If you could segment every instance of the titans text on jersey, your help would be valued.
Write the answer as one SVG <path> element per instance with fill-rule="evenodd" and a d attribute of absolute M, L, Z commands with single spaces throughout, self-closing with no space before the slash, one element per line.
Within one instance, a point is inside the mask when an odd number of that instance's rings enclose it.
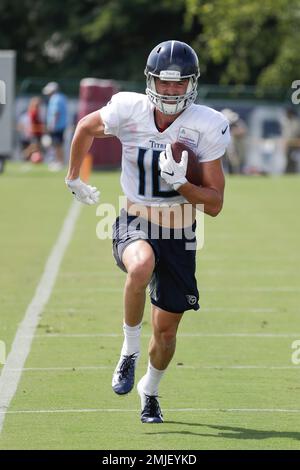
<path fill-rule="evenodd" d="M 158 160 L 160 152 L 164 150 L 167 144 L 179 141 L 190 147 L 198 157 L 200 162 L 208 162 L 219 158 L 224 154 L 230 138 L 228 130 L 228 122 L 224 115 L 206 106 L 193 104 L 183 111 L 169 127 L 162 132 L 157 129 L 154 119 L 154 106 L 146 95 L 129 92 L 121 92 L 114 95 L 109 103 L 99 111 L 105 126 L 105 134 L 118 137 L 122 144 L 122 161 L 121 184 L 124 193 L 130 201 L 148 206 L 162 204 L 172 205 L 185 203 L 187 201 L 160 177 Z"/>

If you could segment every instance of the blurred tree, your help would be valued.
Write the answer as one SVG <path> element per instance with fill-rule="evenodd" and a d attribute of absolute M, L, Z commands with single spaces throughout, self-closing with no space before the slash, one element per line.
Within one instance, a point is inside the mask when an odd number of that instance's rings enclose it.
<path fill-rule="evenodd" d="M 174 38 L 190 42 L 198 30 L 199 26 L 193 26 L 186 30 L 183 25 L 183 18 L 185 11 L 185 0 L 162 0 L 158 2 L 150 2 L 146 0 L 66 0 L 52 0 L 48 2 L 44 0 L 8 0 L 0 0 L 0 48 L 15 48 L 18 52 L 18 75 L 44 75 L 49 77 L 96 76 L 103 78 L 130 79 L 143 80 L 143 72 L 147 54 L 159 41 Z"/>
<path fill-rule="evenodd" d="M 226 84 L 236 83 L 241 84 L 257 84 L 267 86 L 290 86 L 291 82 L 299 77 L 300 63 L 300 56 L 297 48 L 300 43 L 300 0 L 202 0 L 187 0 L 186 26 L 197 20 L 202 28 L 201 33 L 194 38 L 193 45 L 201 58 L 206 76 L 206 81 L 215 83 L 217 78 L 221 83 Z"/>
<path fill-rule="evenodd" d="M 149 2 L 149 0 L 112 0 L 95 9 L 92 20 L 82 27 L 82 33 L 90 48 L 97 48 L 91 56 L 91 63 L 94 70 L 104 76 L 112 76 L 125 79 L 143 79 L 143 72 L 147 55 L 156 44 L 167 39 L 174 38 L 190 42 L 197 31 L 192 27 L 186 30 L 183 25 L 183 17 L 185 13 L 185 0 L 161 0 L 157 2 Z"/>
<path fill-rule="evenodd" d="M 154 45 L 163 40 L 175 38 L 190 43 L 199 54 L 202 76 L 202 80 L 208 83 L 237 84 L 252 84 L 290 86 L 291 82 L 299 77 L 300 59 L 298 48 L 300 41 L 300 0 L 161 0 L 157 2 L 146 0 L 59 0 L 0 0 L 0 49 L 10 48 L 18 51 L 18 75 L 23 77 L 30 76 L 43 76 L 51 78 L 62 78 L 88 76 L 126 80 L 142 80 L 146 57 Z"/>

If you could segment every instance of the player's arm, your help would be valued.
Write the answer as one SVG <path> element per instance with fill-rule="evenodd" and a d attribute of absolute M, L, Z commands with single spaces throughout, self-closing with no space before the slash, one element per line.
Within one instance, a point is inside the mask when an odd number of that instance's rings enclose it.
<path fill-rule="evenodd" d="M 180 186 L 177 191 L 189 201 L 192 205 L 200 204 L 204 204 L 204 212 L 213 217 L 217 216 L 221 211 L 223 204 L 225 181 L 221 158 L 207 162 L 199 163 L 199 171 L 201 175 L 202 186 L 196 186 L 188 182 Z"/>
<path fill-rule="evenodd" d="M 216 216 L 222 210 L 225 182 L 221 158 L 198 164 L 198 170 L 200 174 L 202 183 L 201 187 L 188 182 L 186 178 L 188 155 L 186 151 L 182 152 L 181 162 L 178 163 L 173 159 L 171 145 L 167 144 L 165 151 L 161 152 L 159 159 L 159 163 L 161 172 L 161 177 L 193 205 L 200 204 L 204 204 L 204 212 L 212 216 Z"/>
<path fill-rule="evenodd" d="M 105 127 L 98 110 L 82 118 L 77 125 L 72 141 L 71 146 L 69 166 L 67 177 L 65 179 L 66 185 L 78 201 L 90 205 L 98 203 L 100 194 L 96 187 L 93 187 L 81 181 L 80 177 L 79 177 L 81 165 L 85 155 L 87 154 L 92 144 L 95 137 L 100 138 L 107 137 L 109 136 L 103 132 Z"/>
<path fill-rule="evenodd" d="M 98 110 L 82 118 L 78 123 L 72 140 L 71 146 L 69 166 L 67 177 L 68 180 L 72 180 L 79 177 L 80 169 L 84 156 L 87 154 L 92 145 L 94 138 L 110 137 L 103 132 L 105 127 Z"/>
<path fill-rule="evenodd" d="M 223 204 L 225 181 L 222 165 L 222 157 L 230 141 L 229 123 L 222 114 L 216 115 L 212 126 L 207 131 L 203 137 L 199 149 L 199 155 L 202 155 L 206 161 L 198 163 L 199 171 L 201 179 L 201 186 L 199 187 L 187 182 L 178 189 L 179 193 L 185 197 L 191 204 L 203 204 L 205 213 L 214 217 L 218 215 L 222 209 Z"/>

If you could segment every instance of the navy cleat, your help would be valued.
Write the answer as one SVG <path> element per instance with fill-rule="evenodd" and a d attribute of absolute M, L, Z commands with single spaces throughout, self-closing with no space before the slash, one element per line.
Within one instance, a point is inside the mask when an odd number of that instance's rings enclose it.
<path fill-rule="evenodd" d="M 157 395 L 148 395 L 143 391 L 141 381 L 138 382 L 137 389 L 141 399 L 141 423 L 163 423 L 163 416 L 159 404 Z"/>
<path fill-rule="evenodd" d="M 129 393 L 132 389 L 134 385 L 135 369 L 139 355 L 139 352 L 129 355 L 122 355 L 118 363 L 113 375 L 112 382 L 112 388 L 116 394 L 123 395 Z"/>

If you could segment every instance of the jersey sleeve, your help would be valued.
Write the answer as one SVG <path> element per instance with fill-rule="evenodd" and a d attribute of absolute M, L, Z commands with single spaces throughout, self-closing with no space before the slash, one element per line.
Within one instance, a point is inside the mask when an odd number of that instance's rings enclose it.
<path fill-rule="evenodd" d="M 108 135 L 113 135 L 120 138 L 120 131 L 123 124 L 130 118 L 131 110 L 131 102 L 130 97 L 128 92 L 121 92 L 112 96 L 111 100 L 102 108 L 99 111 L 101 117 L 105 127 L 104 133 Z"/>
<path fill-rule="evenodd" d="M 209 128 L 202 138 L 198 149 L 199 161 L 204 162 L 215 160 L 223 156 L 230 141 L 230 136 L 229 123 L 226 118 L 222 116 L 222 118 L 219 118 L 217 123 L 213 123 L 215 124 Z"/>

